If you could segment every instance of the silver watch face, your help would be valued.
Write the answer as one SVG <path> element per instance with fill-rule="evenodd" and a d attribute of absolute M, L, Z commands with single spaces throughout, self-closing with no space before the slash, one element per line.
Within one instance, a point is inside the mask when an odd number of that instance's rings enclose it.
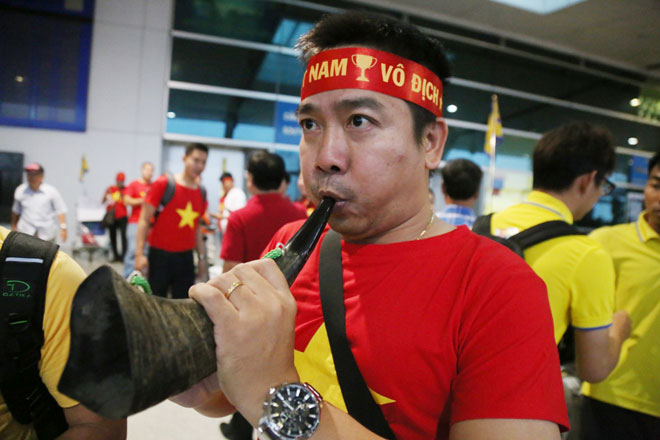
<path fill-rule="evenodd" d="M 320 400 L 314 392 L 302 384 L 293 383 L 284 385 L 274 391 L 267 403 L 266 412 L 266 416 L 268 420 L 269 428 L 279 435 L 283 438 L 308 438 L 316 429 L 320 421 Z"/>

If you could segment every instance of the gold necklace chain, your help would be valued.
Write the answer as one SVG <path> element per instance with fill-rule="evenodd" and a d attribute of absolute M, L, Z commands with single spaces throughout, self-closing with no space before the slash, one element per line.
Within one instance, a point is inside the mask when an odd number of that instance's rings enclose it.
<path fill-rule="evenodd" d="M 416 239 L 417 240 L 419 240 L 423 238 L 427 231 L 431 226 L 435 218 L 435 216 L 433 212 L 432 211 L 430 220 L 429 222 L 422 232 L 419 235 Z"/>

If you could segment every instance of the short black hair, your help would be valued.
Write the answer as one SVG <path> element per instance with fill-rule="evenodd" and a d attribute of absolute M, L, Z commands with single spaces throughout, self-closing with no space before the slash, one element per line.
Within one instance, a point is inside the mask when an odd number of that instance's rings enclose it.
<path fill-rule="evenodd" d="M 480 189 L 483 173 L 480 167 L 475 163 L 466 159 L 456 159 L 446 163 L 441 172 L 444 188 L 448 196 L 455 200 L 467 200 L 475 196 Z"/>
<path fill-rule="evenodd" d="M 229 172 L 223 172 L 221 175 L 219 180 L 221 181 L 226 178 L 232 179 L 233 181 L 233 177 L 231 173 Z"/>
<path fill-rule="evenodd" d="M 350 10 L 342 13 L 324 16 L 309 32 L 301 37 L 296 46 L 304 63 L 308 63 L 313 56 L 324 50 L 340 47 L 357 46 L 367 47 L 392 53 L 425 66 L 440 78 L 444 86 L 451 73 L 450 66 L 443 47 L 439 41 L 423 33 L 413 25 L 405 23 L 388 16 L 362 11 Z M 406 100 L 412 114 L 414 135 L 418 144 L 422 144 L 423 130 L 429 123 L 435 122 L 435 115 L 430 111 Z"/>
<path fill-rule="evenodd" d="M 185 156 L 187 156 L 191 154 L 194 150 L 198 150 L 208 154 L 209 149 L 208 148 L 205 144 L 199 143 L 190 143 L 186 145 L 185 152 Z"/>
<path fill-rule="evenodd" d="M 650 175 L 654 167 L 658 165 L 660 162 L 660 151 L 657 151 L 652 157 L 649 161 L 648 172 L 649 176 Z"/>
<path fill-rule="evenodd" d="M 247 170 L 252 177 L 252 181 L 257 188 L 264 191 L 279 189 L 285 174 L 285 165 L 282 157 L 277 154 L 264 151 L 257 151 L 251 155 L 248 161 Z"/>
<path fill-rule="evenodd" d="M 596 183 L 600 184 L 604 178 L 614 170 L 616 158 L 613 134 L 607 128 L 584 122 L 572 122 L 560 126 L 544 134 L 535 147 L 533 155 L 533 188 L 555 191 L 567 190 L 578 176 L 597 170 Z"/>

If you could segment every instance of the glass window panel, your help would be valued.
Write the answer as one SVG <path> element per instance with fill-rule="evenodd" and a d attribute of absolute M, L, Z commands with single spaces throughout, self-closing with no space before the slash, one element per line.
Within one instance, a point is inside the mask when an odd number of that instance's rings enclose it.
<path fill-rule="evenodd" d="M 606 126 L 614 133 L 617 145 L 627 145 L 627 139 L 632 136 L 637 137 L 639 141 L 638 149 L 656 149 L 660 135 L 660 126 L 648 125 L 568 108 L 554 106 L 549 104 L 503 95 L 498 95 L 501 118 L 504 127 L 538 133 L 543 133 L 565 122 L 576 120 L 581 120 Z M 486 124 L 490 110 L 491 93 L 456 85 L 449 84 L 445 90 L 444 101 L 445 106 L 455 104 L 458 108 L 457 112 L 452 114 L 444 113 L 447 117 Z"/>
<path fill-rule="evenodd" d="M 442 40 L 453 67 L 453 76 L 464 79 L 500 86 L 579 103 L 637 115 L 638 109 L 630 106 L 630 100 L 642 95 L 640 87 L 623 82 L 619 82 L 570 68 L 543 62 L 504 52 L 450 40 Z M 542 49 L 520 43 L 507 42 L 508 46 L 520 47 L 531 53 L 575 64 L 577 69 L 580 59 L 559 53 L 551 52 L 543 53 Z M 413 22 L 429 28 L 465 34 L 453 28 L 426 20 L 412 17 Z M 643 83 L 646 79 L 638 75 L 616 72 L 622 77 Z M 470 35 L 480 41 L 499 42 L 484 34 Z"/>
<path fill-rule="evenodd" d="M 246 48 L 175 38 L 173 42 L 173 50 L 171 74 L 171 79 L 179 81 L 241 89 L 268 92 L 299 96 L 304 68 L 300 61 L 294 56 Z M 202 59 L 205 68 L 199 68 Z"/>
<path fill-rule="evenodd" d="M 174 29 L 271 44 L 285 44 L 291 48 L 298 37 L 308 30 L 311 25 L 321 17 L 323 12 L 270 1 L 256 0 L 191 0 L 176 2 Z"/>
<path fill-rule="evenodd" d="M 91 27 L 91 23 L 83 19 L 69 17 L 65 15 L 43 15 L 37 12 L 14 9 L 2 9 L 0 13 L 0 59 L 2 63 L 0 70 L 0 123 L 11 125 L 76 130 L 85 130 L 85 122 Z"/>
<path fill-rule="evenodd" d="M 274 102 L 179 90 L 170 89 L 168 113 L 175 117 L 168 118 L 166 130 L 172 133 L 177 133 L 268 142 L 273 142 L 275 133 L 273 125 L 274 109 Z"/>

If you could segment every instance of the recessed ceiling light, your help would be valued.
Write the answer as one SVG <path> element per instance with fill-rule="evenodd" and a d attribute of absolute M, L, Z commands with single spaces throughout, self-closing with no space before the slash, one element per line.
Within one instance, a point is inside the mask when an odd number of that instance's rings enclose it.
<path fill-rule="evenodd" d="M 451 104 L 447 106 L 447 112 L 451 113 L 455 113 L 458 109 L 457 105 Z"/>
<path fill-rule="evenodd" d="M 578 3 L 584 2 L 586 0 L 491 0 L 491 1 L 504 4 L 538 14 L 542 15 L 549 14 L 568 7 Z"/>
<path fill-rule="evenodd" d="M 639 141 L 638 142 L 638 138 L 634 137 L 630 137 L 629 139 L 628 137 L 628 144 L 631 145 L 637 145 Z"/>
<path fill-rule="evenodd" d="M 629 103 L 631 107 L 637 107 L 641 105 L 641 99 L 637 98 L 634 98 L 630 100 Z"/>
<path fill-rule="evenodd" d="M 167 117 L 171 119 L 176 117 L 176 113 L 171 111 L 169 112 L 167 112 Z"/>
<path fill-rule="evenodd" d="M 15 77 L 15 81 L 19 83 L 25 82 L 24 81 L 24 77 L 20 75 L 18 75 Z"/>

